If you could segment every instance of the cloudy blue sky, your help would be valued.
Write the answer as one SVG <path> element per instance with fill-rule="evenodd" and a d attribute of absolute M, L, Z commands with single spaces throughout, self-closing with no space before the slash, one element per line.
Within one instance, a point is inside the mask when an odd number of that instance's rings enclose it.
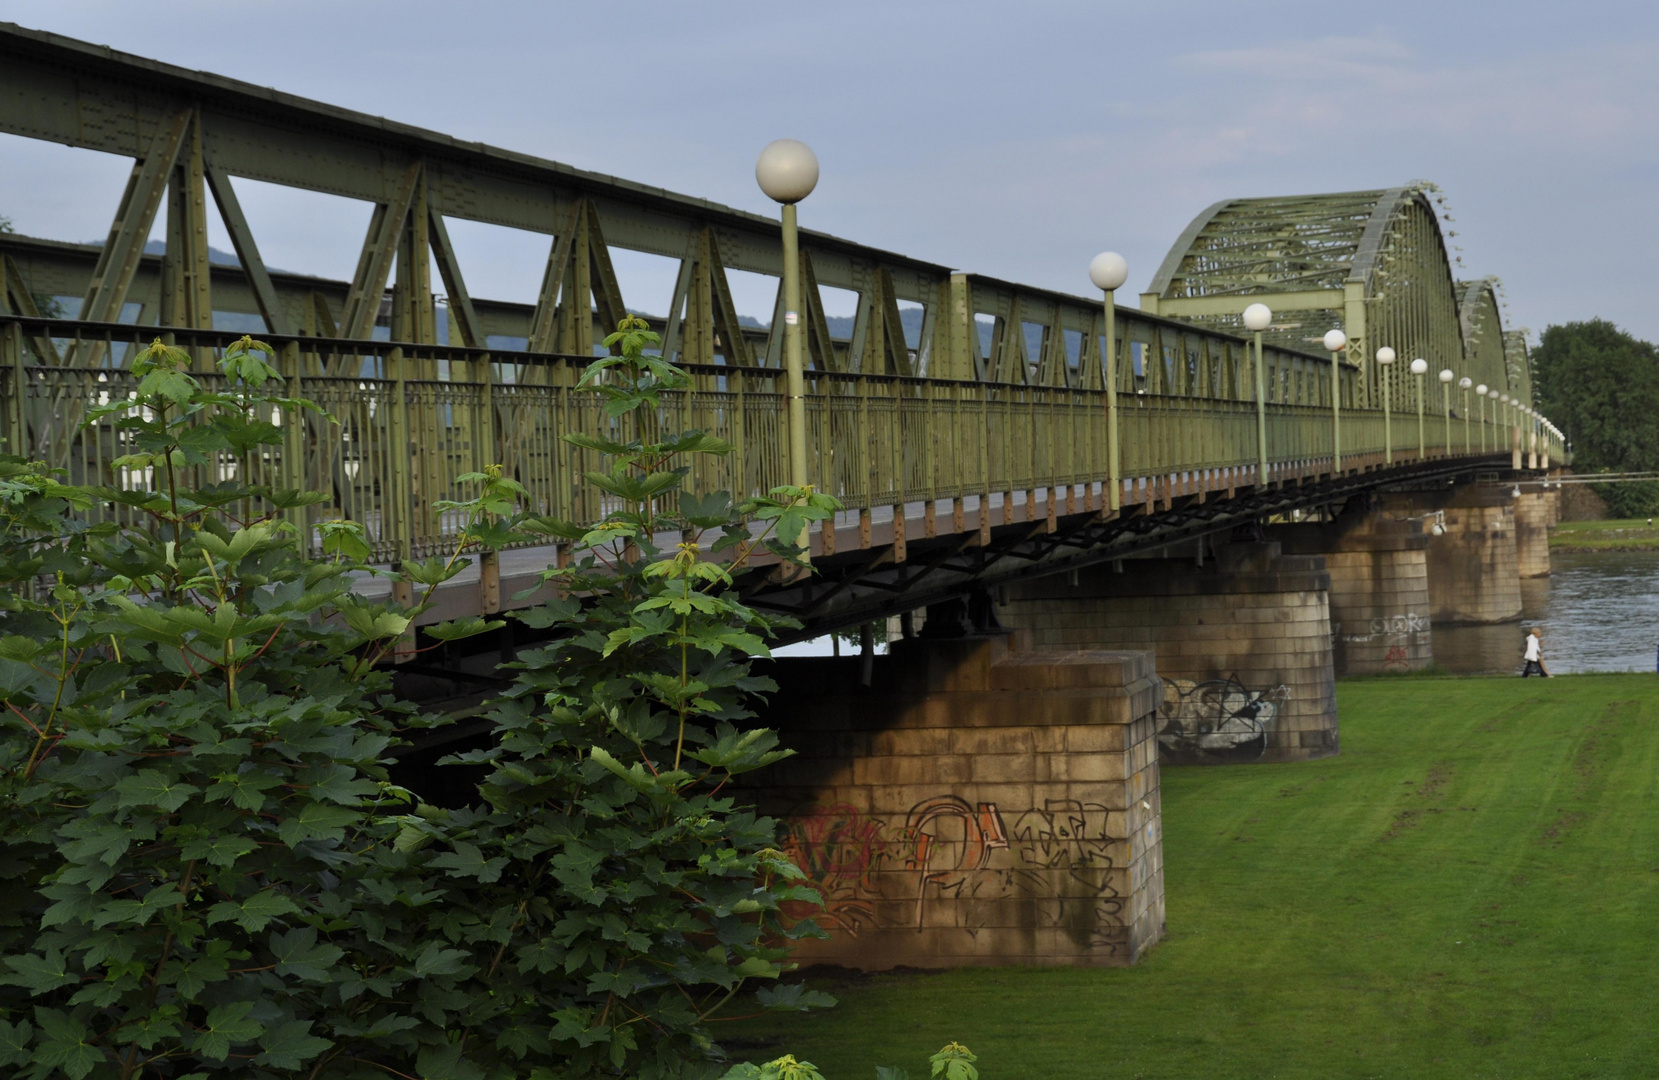
<path fill-rule="evenodd" d="M 0 18 L 192 67 L 205 67 L 322 100 L 764 212 L 772 209 L 753 184 L 753 157 L 769 139 L 804 138 L 819 152 L 824 179 L 802 210 L 802 223 L 874 245 L 997 276 L 1081 293 L 1089 256 L 1108 246 L 1127 255 L 1137 292 L 1191 216 L 1218 198 L 1378 187 L 1426 177 L 1446 190 L 1467 277 L 1494 273 L 1505 281 L 1512 327 L 1602 316 L 1658 341 L 1659 5 L 1631 3 L 1191 3 L 974 2 L 707 3 L 271 0 L 0 0 Z M 0 208 L 22 232 L 83 241 L 105 233 L 127 166 L 111 159 L 0 136 Z M 280 191 L 244 194 L 268 262 L 285 268 L 349 277 L 367 213 L 355 205 L 292 205 Z M 461 239 L 474 294 L 527 300 L 538 282 L 545 241 L 481 227 Z"/>

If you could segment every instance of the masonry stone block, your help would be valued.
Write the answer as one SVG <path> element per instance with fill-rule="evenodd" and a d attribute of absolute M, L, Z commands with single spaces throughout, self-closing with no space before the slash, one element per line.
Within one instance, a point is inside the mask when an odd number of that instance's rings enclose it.
<path fill-rule="evenodd" d="M 1155 716 L 1162 690 L 1148 653 L 1120 651 L 1028 653 L 1016 648 L 1013 634 L 963 639 L 900 641 L 876 663 L 872 686 L 860 685 L 856 658 L 776 660 L 769 673 L 781 684 L 764 719 L 798 755 L 749 778 L 747 790 L 762 811 L 783 819 L 789 852 L 827 900 L 819 922 L 831 937 L 798 945 L 795 959 L 868 969 L 978 965 L 1120 965 L 1132 963 L 1163 934 L 1164 908 Z M 864 735 L 865 755 L 827 770 L 813 762 L 849 732 Z M 846 719 L 847 732 L 821 719 L 826 714 Z"/>

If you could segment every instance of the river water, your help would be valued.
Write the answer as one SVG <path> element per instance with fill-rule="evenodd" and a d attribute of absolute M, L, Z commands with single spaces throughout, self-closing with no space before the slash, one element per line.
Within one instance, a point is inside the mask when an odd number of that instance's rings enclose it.
<path fill-rule="evenodd" d="M 1432 626 L 1434 664 L 1443 669 L 1458 674 L 1516 672 L 1520 669 L 1525 629 L 1535 625 L 1542 629 L 1545 666 L 1553 673 L 1616 671 L 1655 671 L 1659 634 L 1659 551 L 1637 552 L 1551 553 L 1552 576 L 1522 581 L 1523 621 L 1491 626 Z"/>

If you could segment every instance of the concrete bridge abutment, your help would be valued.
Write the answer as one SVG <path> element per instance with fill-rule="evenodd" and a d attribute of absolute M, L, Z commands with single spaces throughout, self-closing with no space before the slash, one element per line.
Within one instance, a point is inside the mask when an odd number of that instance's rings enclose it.
<path fill-rule="evenodd" d="M 903 640 L 875 662 L 869 687 L 861 684 L 858 659 L 803 658 L 776 661 L 769 672 L 780 683 L 765 720 L 798 755 L 753 775 L 758 809 L 785 822 L 787 851 L 824 897 L 826 908 L 815 919 L 831 936 L 795 945 L 794 959 L 874 970 L 903 966 L 935 968 L 981 965 L 1127 965 L 1165 932 L 1156 723 L 1161 687 L 1148 652 L 1030 653 L 1016 649 L 1016 634 L 967 638 Z"/>
<path fill-rule="evenodd" d="M 1339 748 L 1328 598 L 1331 580 L 1322 556 L 1284 555 L 1278 542 L 1220 544 L 1199 564 L 1199 548 L 1191 558 L 1126 560 L 1008 587 L 997 615 L 1003 623 L 1028 633 L 1033 649 L 1143 649 L 1155 652 L 1157 672 L 1166 682 L 1158 744 L 1165 763 L 1214 763 L 1303 760 L 1336 754 Z"/>

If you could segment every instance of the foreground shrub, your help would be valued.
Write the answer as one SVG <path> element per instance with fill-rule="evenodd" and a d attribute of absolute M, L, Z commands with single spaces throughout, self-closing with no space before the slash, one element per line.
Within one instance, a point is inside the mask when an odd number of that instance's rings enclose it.
<path fill-rule="evenodd" d="M 837 503 L 809 490 L 785 488 L 737 505 L 726 492 L 701 497 L 680 491 L 688 455 L 728 453 L 731 446 L 705 433 L 660 431 L 659 395 L 688 386 L 686 374 L 643 350 L 657 339 L 642 320 L 629 319 L 605 342 L 619 353 L 592 363 L 580 384 L 601 394 L 618 425 L 615 440 L 566 437 L 609 458 L 610 468 L 587 478 L 610 495 L 614 511 L 593 527 L 519 515 L 494 535 L 533 533 L 574 543 L 575 565 L 541 575 L 563 597 L 519 616 L 532 626 L 557 631 L 554 643 L 521 654 L 513 688 L 487 712 L 498 745 L 450 760 L 489 767 L 478 808 L 455 813 L 427 809 L 408 818 L 399 849 L 420 850 L 437 871 L 434 933 L 449 947 L 427 985 L 441 1003 L 426 1014 L 450 1030 L 450 1044 L 422 1056 L 419 1073 L 427 1077 L 627 1075 L 645 1078 L 713 1075 L 713 1022 L 759 1008 L 800 1008 L 831 1003 L 826 996 L 779 984 L 790 937 L 817 932 L 809 922 L 786 927 L 782 904 L 819 901 L 777 846 L 777 825 L 737 805 L 728 782 L 786 756 L 773 732 L 748 727 L 750 698 L 775 687 L 750 673 L 749 656 L 768 654 L 764 639 L 778 623 L 742 604 L 728 571 L 709 556 L 725 552 L 738 565 L 761 549 L 796 564 L 803 553 L 792 543 L 809 521 L 833 515 Z M 654 542 L 677 533 L 681 542 L 665 552 Z"/>
<path fill-rule="evenodd" d="M 720 1070 L 711 1024 L 745 1009 L 810 1007 L 830 999 L 778 982 L 790 937 L 816 932 L 809 922 L 784 925 L 779 908 L 818 900 L 776 846 L 776 824 L 737 806 L 727 782 L 784 756 L 773 733 L 748 727 L 748 700 L 771 687 L 748 670 L 776 623 L 743 605 L 701 539 L 739 564 L 763 548 L 792 563 L 806 522 L 834 513 L 834 500 L 789 487 L 747 502 L 679 493 L 683 455 L 730 450 L 702 432 L 659 433 L 658 395 L 687 385 L 685 374 L 642 351 L 656 337 L 630 319 L 585 377 L 631 440 L 570 439 L 611 457 L 610 470 L 590 476 L 620 507 L 592 529 L 524 514 L 521 489 L 499 465 L 465 478 L 476 497 L 435 507 L 462 524 L 450 558 L 403 565 L 404 580 L 431 591 L 466 567 L 461 554 L 539 535 L 575 543 L 577 564 L 544 574 L 562 597 L 522 616 L 558 638 L 522 656 L 513 690 L 490 709 L 497 746 L 459 759 L 489 766 L 477 807 L 456 813 L 421 805 L 387 781 L 386 765 L 406 730 L 434 722 L 395 700 L 378 662 L 402 648 L 421 609 L 365 603 L 351 588 L 370 550 L 354 524 L 323 522 L 324 561 L 310 562 L 284 515 L 324 496 L 249 483 L 247 478 L 307 402 L 284 398 L 266 346 L 244 339 L 221 360 L 225 390 L 210 390 L 189 373 L 190 356 L 158 343 L 134 357 L 135 395 L 92 411 L 88 436 L 117 445 L 107 488 L 67 485 L 41 464 L 0 458 L 0 882 L 0 1068 L 29 1080 L 418 1077 L 428 1080 L 715 1076 Z M 447 641 L 502 625 L 472 617 L 425 631 Z M 678 531 L 683 542 L 666 553 L 653 540 Z"/>
<path fill-rule="evenodd" d="M 373 666 L 408 626 L 412 613 L 366 604 L 351 593 L 352 560 L 305 561 L 282 513 L 322 497 L 247 483 L 251 463 L 282 437 L 273 415 L 292 420 L 308 404 L 283 398 L 265 347 L 245 339 L 223 357 L 224 392 L 209 391 L 189 373 L 190 356 L 158 342 L 135 357 L 136 395 L 93 411 L 87 438 L 111 438 L 127 453 L 113 460 L 110 488 L 64 486 L 44 467 L 8 457 L 0 468 L 0 801 L 0 886 L 8 900 L 0 914 L 0 1066 L 16 1077 L 361 1076 L 361 1063 L 399 1055 L 418 1021 L 411 1008 L 425 954 L 409 950 L 426 898 L 391 841 L 396 826 L 382 808 L 408 798 L 386 781 L 387 755 L 402 728 L 425 721 L 390 697 L 388 679 Z M 132 523 L 87 526 L 75 515 L 97 503 Z M 361 545 L 348 525 L 330 526 L 330 547 Z M 189 477 L 235 475 L 235 480 L 190 485 Z"/>

